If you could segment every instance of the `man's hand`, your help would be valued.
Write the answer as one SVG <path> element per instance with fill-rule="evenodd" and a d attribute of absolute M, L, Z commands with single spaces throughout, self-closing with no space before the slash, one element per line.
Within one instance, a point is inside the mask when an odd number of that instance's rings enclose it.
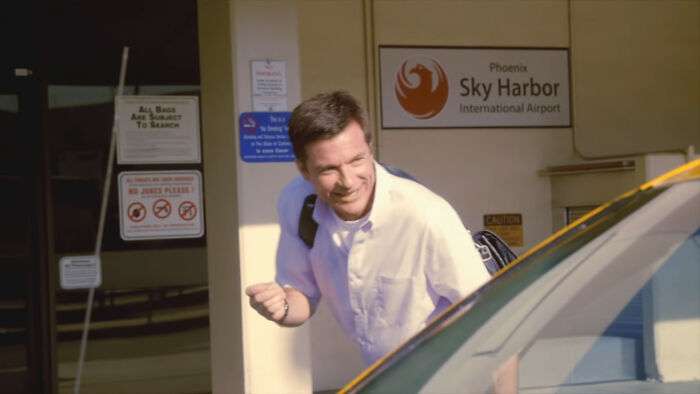
<path fill-rule="evenodd" d="M 252 285 L 246 288 L 246 294 L 250 299 L 250 305 L 261 315 L 267 319 L 277 323 L 281 324 L 287 314 L 285 307 L 289 307 L 285 291 L 277 282 L 269 282 L 267 283 L 261 283 Z"/>

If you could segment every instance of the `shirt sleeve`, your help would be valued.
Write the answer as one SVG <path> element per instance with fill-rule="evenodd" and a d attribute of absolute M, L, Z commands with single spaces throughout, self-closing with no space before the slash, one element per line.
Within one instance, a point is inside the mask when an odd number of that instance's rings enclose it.
<path fill-rule="evenodd" d="M 281 286 L 291 287 L 303 293 L 309 300 L 315 310 L 321 298 L 321 294 L 313 273 L 309 257 L 310 250 L 297 234 L 298 230 L 299 217 L 301 210 L 304 196 L 296 196 L 287 188 L 282 193 L 278 202 L 278 214 L 281 228 L 276 257 L 276 280 Z"/>
<path fill-rule="evenodd" d="M 491 278 L 474 244 L 469 230 L 465 228 L 458 215 L 448 203 L 443 200 L 442 204 L 438 204 L 428 224 L 429 239 L 427 252 L 426 273 L 431 287 L 440 295 L 448 299 L 453 303 L 458 301 L 470 294 Z"/>

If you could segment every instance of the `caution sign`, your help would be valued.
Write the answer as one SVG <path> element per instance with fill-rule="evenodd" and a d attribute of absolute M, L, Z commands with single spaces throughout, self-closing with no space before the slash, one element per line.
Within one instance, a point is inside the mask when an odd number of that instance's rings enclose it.
<path fill-rule="evenodd" d="M 202 189 L 201 172 L 194 170 L 185 171 L 127 172 L 120 173 L 118 177 L 120 216 L 120 230 L 121 238 L 127 241 L 134 240 L 183 238 L 197 238 L 203 236 L 204 230 L 202 203 Z"/>
<path fill-rule="evenodd" d="M 522 214 L 486 214 L 484 217 L 484 229 L 489 230 L 495 233 L 505 241 L 511 247 L 523 247 L 523 227 Z"/>

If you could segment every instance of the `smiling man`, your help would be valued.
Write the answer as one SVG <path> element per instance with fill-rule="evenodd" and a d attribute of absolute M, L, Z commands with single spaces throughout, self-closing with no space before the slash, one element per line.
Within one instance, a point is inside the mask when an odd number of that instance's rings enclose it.
<path fill-rule="evenodd" d="M 278 204 L 281 233 L 277 253 L 276 281 L 251 285 L 246 290 L 251 306 L 266 318 L 283 326 L 299 326 L 312 316 L 322 295 L 346 335 L 360 346 L 365 364 L 370 365 L 414 334 L 447 307 L 476 289 L 490 277 L 472 241 L 471 236 L 450 204 L 417 182 L 393 175 L 375 161 L 371 147 L 371 133 L 365 113 L 357 101 L 345 92 L 333 92 L 316 95 L 295 108 L 289 121 L 289 133 L 300 174 L 281 193 Z M 298 235 L 300 213 L 306 197 L 311 194 L 319 196 L 311 217 L 319 225 L 311 248 Z"/>

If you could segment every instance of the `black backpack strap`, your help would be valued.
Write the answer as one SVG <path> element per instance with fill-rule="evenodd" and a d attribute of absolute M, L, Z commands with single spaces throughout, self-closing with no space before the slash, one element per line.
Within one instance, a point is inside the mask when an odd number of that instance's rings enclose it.
<path fill-rule="evenodd" d="M 318 226 L 318 224 L 312 217 L 317 197 L 317 194 L 310 194 L 305 199 L 302 206 L 298 228 L 298 233 L 300 237 L 309 248 L 313 248 L 314 241 Z"/>

